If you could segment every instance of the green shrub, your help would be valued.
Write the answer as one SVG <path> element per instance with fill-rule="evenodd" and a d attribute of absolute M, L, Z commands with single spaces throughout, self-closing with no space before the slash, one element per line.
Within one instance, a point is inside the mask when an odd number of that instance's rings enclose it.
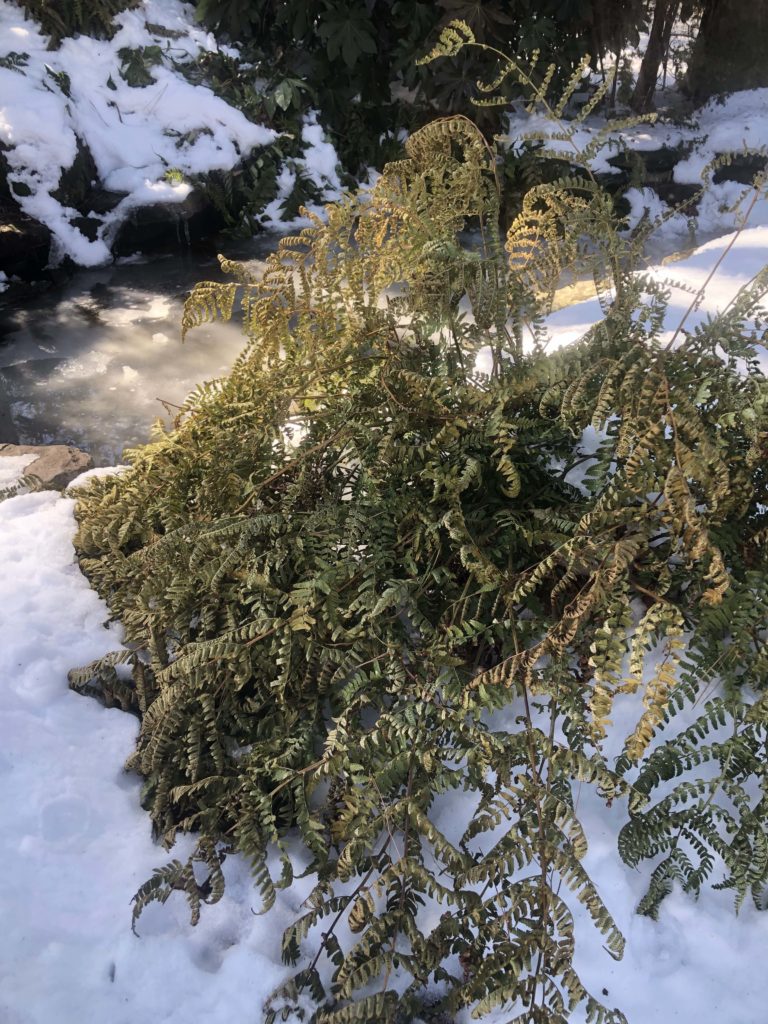
<path fill-rule="evenodd" d="M 294 876 L 288 842 L 299 837 L 318 880 L 302 914 L 284 934 L 283 956 L 299 969 L 264 1011 L 274 1021 L 306 988 L 325 1023 L 414 1019 L 433 990 L 449 1013 L 470 1005 L 478 1015 L 506 1003 L 517 1021 L 564 1022 L 580 1004 L 590 1021 L 624 1021 L 586 992 L 573 968 L 573 906 L 583 903 L 613 956 L 622 956 L 623 940 L 582 860 L 587 846 L 574 801 L 573 783 L 592 785 L 604 800 L 629 799 L 620 853 L 631 864 L 663 852 L 641 910 L 654 914 L 674 878 L 696 893 L 720 856 L 739 903 L 750 890 L 758 903 L 767 877 L 765 752 L 768 723 L 765 663 L 768 387 L 756 361 L 768 275 L 762 273 L 720 318 L 679 334 L 676 347 L 659 341 L 668 292 L 625 268 L 632 255 L 616 233 L 611 199 L 586 175 L 535 187 L 502 242 L 495 154 L 469 119 L 437 120 L 408 139 L 405 160 L 390 164 L 372 192 L 328 208 L 328 219 L 281 243 L 258 283 L 239 265 L 223 261 L 232 282 L 198 284 L 186 306 L 183 329 L 240 311 L 249 343 L 228 378 L 197 388 L 171 430 L 132 454 L 128 473 L 93 481 L 79 500 L 77 545 L 85 572 L 124 625 L 129 648 L 70 675 L 74 688 L 138 713 L 142 729 L 128 766 L 145 777 L 143 797 L 158 836 L 170 847 L 179 830 L 200 833 L 194 857 L 159 869 L 136 895 L 134 924 L 147 904 L 183 890 L 194 918 L 223 892 L 222 858 L 235 849 L 250 859 L 266 911 Z M 591 267 L 606 313 L 580 343 L 548 356 L 541 318 L 558 279 L 571 267 Z M 614 765 L 604 754 L 614 698 L 642 694 L 638 720 Z M 437 826 L 440 799 L 463 790 L 467 815 L 452 834 Z M 674 714 L 709 692 L 716 673 L 726 684 L 676 736 Z M 567 480 L 586 458 L 581 437 L 590 425 L 602 438 L 579 487 Z M 446 31 L 433 57 L 458 51 L 473 38 L 461 23 Z M 661 780 L 680 780 L 658 801 L 653 794 Z M 511 62 L 505 70 L 530 87 L 529 77 Z M 200 884 L 194 862 L 207 863 L 210 876 Z M 277 878 L 268 867 L 274 850 L 283 866 Z M 645 656 L 659 654 L 649 680 Z M 475 369 L 485 351 L 489 373 Z M 650 747 L 664 727 L 670 739 Z"/>

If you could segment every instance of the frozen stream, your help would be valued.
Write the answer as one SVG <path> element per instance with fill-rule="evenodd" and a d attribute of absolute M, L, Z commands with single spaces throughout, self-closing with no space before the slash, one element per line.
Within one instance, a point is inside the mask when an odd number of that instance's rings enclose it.
<path fill-rule="evenodd" d="M 63 284 L 10 297 L 13 291 L 0 296 L 0 442 L 35 444 L 65 443 L 89 450 L 98 466 L 119 463 L 123 450 L 148 440 L 151 423 L 159 417 L 168 422 L 171 417 L 162 401 L 178 405 L 199 382 L 224 375 L 245 342 L 237 324 L 212 324 L 189 333 L 183 346 L 180 340 L 181 311 L 186 294 L 198 280 L 223 278 L 213 255 L 177 253 L 167 257 L 80 271 Z M 257 262 L 276 246 L 277 236 L 264 235 L 238 246 L 226 245 L 227 256 Z"/>

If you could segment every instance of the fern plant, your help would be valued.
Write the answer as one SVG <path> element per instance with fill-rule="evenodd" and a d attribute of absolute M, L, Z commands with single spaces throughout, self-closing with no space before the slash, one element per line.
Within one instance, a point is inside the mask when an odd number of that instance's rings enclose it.
<path fill-rule="evenodd" d="M 157 834 L 169 848 L 180 830 L 200 834 L 193 858 L 161 867 L 135 896 L 134 925 L 148 903 L 184 891 L 194 918 L 223 892 L 222 859 L 234 850 L 249 858 L 266 912 L 295 874 L 291 837 L 299 836 L 317 880 L 305 912 L 284 934 L 284 957 L 297 971 L 264 1011 L 270 1021 L 292 1011 L 326 1024 L 411 1019 L 436 995 L 447 1010 L 506 1008 L 510 1021 L 566 1022 L 579 1005 L 590 1021 L 625 1020 L 586 991 L 573 966 L 575 909 L 584 906 L 612 955 L 621 956 L 624 941 L 583 862 L 587 842 L 575 808 L 573 783 L 591 784 L 606 801 L 627 797 L 630 816 L 620 851 L 630 863 L 661 854 L 643 910 L 654 908 L 674 877 L 695 892 L 719 856 L 738 898 L 766 881 L 765 800 L 755 801 L 749 781 L 762 771 L 767 702 L 759 698 L 765 638 L 749 596 L 765 588 L 767 388 L 756 355 L 765 325 L 760 303 L 768 278 L 760 275 L 719 319 L 661 341 L 668 292 L 627 268 L 635 247 L 616 232 L 612 203 L 586 171 L 534 189 L 502 239 L 496 153 L 467 117 L 436 120 L 408 140 L 405 159 L 389 164 L 372 192 L 343 200 L 299 235 L 282 241 L 257 282 L 243 266 L 222 260 L 231 282 L 198 284 L 185 306 L 183 331 L 239 311 L 248 343 L 228 378 L 198 387 L 171 429 L 132 454 L 128 473 L 92 481 L 79 499 L 77 544 L 83 568 L 125 627 L 129 648 L 71 674 L 72 686 L 137 713 L 142 727 L 128 766 L 145 778 L 143 797 Z M 592 268 L 605 316 L 578 344 L 548 356 L 542 318 L 559 279 L 575 266 Z M 727 686 L 698 723 L 653 749 L 654 738 L 717 672 Z M 643 704 L 617 764 L 605 755 L 614 701 L 635 694 Z M 656 785 L 716 762 L 718 782 L 690 783 L 653 802 Z M 591 425 L 603 438 L 579 487 L 567 480 L 586 459 L 581 437 Z M 449 27 L 433 57 L 473 44 L 467 25 Z M 558 116 L 577 81 L 553 104 L 537 86 L 532 98 Z M 730 724 L 730 738 L 706 745 L 708 720 Z M 464 819 L 441 817 L 441 806 L 460 795 Z M 649 679 L 646 652 L 655 646 L 660 655 Z M 193 863 L 209 865 L 202 884 Z"/>

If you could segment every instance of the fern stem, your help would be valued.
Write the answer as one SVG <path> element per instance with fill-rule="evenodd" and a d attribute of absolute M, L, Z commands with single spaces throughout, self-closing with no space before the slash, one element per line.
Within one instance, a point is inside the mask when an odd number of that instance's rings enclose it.
<path fill-rule="evenodd" d="M 349 905 L 353 903 L 355 898 L 367 884 L 377 867 L 377 861 L 386 851 L 391 841 L 391 836 L 389 836 L 378 851 L 373 857 L 373 863 L 359 883 L 354 889 L 347 902 L 339 911 L 333 920 L 329 929 L 322 933 L 322 940 L 309 968 L 309 974 L 314 971 L 325 948 L 328 939 L 333 935 L 334 931 Z"/>
<path fill-rule="evenodd" d="M 544 964 L 544 940 L 548 911 L 548 872 L 546 831 L 540 793 L 542 786 L 537 762 L 534 738 L 534 728 L 529 699 L 527 681 L 523 680 L 522 691 L 525 713 L 525 725 L 534 803 L 536 808 L 539 838 L 539 858 L 540 926 L 542 938 L 539 948 L 536 967 L 533 975 L 529 1013 L 534 1014 L 539 977 Z M 513 639 L 516 655 L 519 654 L 519 648 L 516 623 L 512 623 Z M 542 1002 L 544 998 L 544 981 L 542 977 Z M 554 724 L 550 726 L 553 731 Z"/>

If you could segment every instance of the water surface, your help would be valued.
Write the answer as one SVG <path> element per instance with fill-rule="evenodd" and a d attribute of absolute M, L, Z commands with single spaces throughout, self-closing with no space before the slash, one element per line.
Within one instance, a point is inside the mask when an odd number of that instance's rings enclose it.
<path fill-rule="evenodd" d="M 125 449 L 148 441 L 153 420 L 171 423 L 177 407 L 198 383 L 224 376 L 245 342 L 237 324 L 210 324 L 190 332 L 183 346 L 180 340 L 181 313 L 185 296 L 199 279 L 224 279 L 212 251 L 201 254 L 188 250 L 161 257 L 123 261 L 108 267 L 79 271 L 63 283 L 35 289 L 13 289 L 0 297 L 0 442 L 32 444 L 66 443 L 90 451 L 97 466 L 119 463 Z M 244 242 L 220 242 L 226 255 L 257 266 L 277 244 L 279 236 L 266 234 Z M 592 281 L 577 281 L 560 290 L 556 308 L 593 296 Z M 651 259 L 670 258 L 676 246 L 663 236 L 648 255 Z"/>
<path fill-rule="evenodd" d="M 213 256 L 185 252 L 148 260 L 125 261 L 107 267 L 80 271 L 61 284 L 10 291 L 0 297 L 0 442 L 31 444 L 66 443 L 88 450 L 98 466 L 119 462 L 125 449 L 148 441 L 152 422 L 159 418 L 169 423 L 176 407 L 198 383 L 224 376 L 245 342 L 237 324 L 210 324 L 190 332 L 182 346 L 180 338 L 181 311 L 186 294 L 199 279 L 224 279 Z M 277 236 L 266 235 L 224 250 L 227 254 L 256 265 L 277 244 Z"/>

